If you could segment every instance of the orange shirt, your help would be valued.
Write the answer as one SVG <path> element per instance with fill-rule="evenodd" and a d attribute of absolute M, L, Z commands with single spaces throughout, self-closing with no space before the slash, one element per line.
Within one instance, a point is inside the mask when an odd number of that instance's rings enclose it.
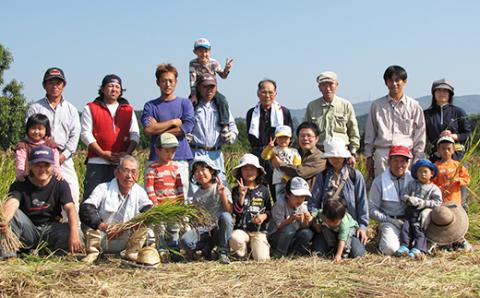
<path fill-rule="evenodd" d="M 461 166 L 459 162 L 452 159 L 444 162 L 438 161 L 434 162 L 438 168 L 438 176 L 432 181 L 442 190 L 442 194 L 443 204 L 451 202 L 461 206 L 461 186 L 465 186 L 469 184 L 470 178 L 468 171 L 465 167 Z M 460 166 L 458 173 L 457 169 Z"/>

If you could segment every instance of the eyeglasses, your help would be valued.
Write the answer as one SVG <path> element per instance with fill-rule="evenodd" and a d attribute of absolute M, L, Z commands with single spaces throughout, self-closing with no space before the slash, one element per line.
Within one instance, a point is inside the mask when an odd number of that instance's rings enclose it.
<path fill-rule="evenodd" d="M 118 170 L 123 174 L 129 174 L 136 175 L 138 174 L 138 170 L 136 169 L 131 169 L 120 167 Z"/>
<path fill-rule="evenodd" d="M 312 139 L 316 137 L 314 134 L 299 134 L 299 139 Z"/>

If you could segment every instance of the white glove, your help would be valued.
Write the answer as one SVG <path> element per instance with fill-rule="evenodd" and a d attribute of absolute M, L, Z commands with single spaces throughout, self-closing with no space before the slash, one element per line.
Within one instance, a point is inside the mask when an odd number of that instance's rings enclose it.
<path fill-rule="evenodd" d="M 406 203 L 409 206 L 413 206 L 415 207 L 419 205 L 421 200 L 422 201 L 424 201 L 419 198 L 415 196 L 407 196 Z"/>
<path fill-rule="evenodd" d="M 229 144 L 233 144 L 235 140 L 236 135 L 232 132 L 228 131 L 230 132 L 222 133 L 222 135 L 221 135 L 223 142 Z"/>
<path fill-rule="evenodd" d="M 421 226 L 421 228 L 424 230 L 422 231 L 426 231 L 431 220 L 431 213 L 432 209 L 430 208 L 425 208 L 420 214 L 418 219 L 419 219 Z"/>
<path fill-rule="evenodd" d="M 185 139 L 186 138 L 188 143 L 191 143 L 193 139 L 193 135 L 192 133 L 188 133 L 185 135 Z"/>

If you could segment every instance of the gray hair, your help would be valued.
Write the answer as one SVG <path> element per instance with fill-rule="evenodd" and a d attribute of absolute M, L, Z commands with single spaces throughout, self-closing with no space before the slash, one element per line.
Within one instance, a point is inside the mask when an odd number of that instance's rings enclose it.
<path fill-rule="evenodd" d="M 139 169 L 139 163 L 137 159 L 131 155 L 126 155 L 122 157 L 121 157 L 118 164 L 117 169 L 120 169 L 123 165 L 125 161 L 129 161 L 133 162 L 136 166 L 137 169 Z"/>

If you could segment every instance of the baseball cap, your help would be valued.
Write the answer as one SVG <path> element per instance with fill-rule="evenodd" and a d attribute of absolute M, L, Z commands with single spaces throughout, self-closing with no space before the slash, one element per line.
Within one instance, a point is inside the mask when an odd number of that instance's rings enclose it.
<path fill-rule="evenodd" d="M 338 81 L 338 77 L 336 73 L 331 71 L 321 72 L 317 77 L 317 83 L 320 84 L 326 82 L 332 82 L 334 83 Z"/>
<path fill-rule="evenodd" d="M 284 125 L 279 125 L 281 126 L 277 126 L 275 132 L 275 137 L 280 137 L 284 136 L 288 137 L 292 137 L 292 131 L 290 126 Z"/>
<path fill-rule="evenodd" d="M 409 158 L 407 159 L 411 159 L 413 157 L 409 149 L 409 148 L 406 147 L 401 145 L 394 145 L 390 147 L 389 153 L 388 157 L 395 156 L 403 156 Z"/>
<path fill-rule="evenodd" d="M 197 85 L 209 86 L 214 85 L 216 86 L 217 84 L 215 77 L 210 74 L 206 74 L 201 76 L 197 79 Z"/>
<path fill-rule="evenodd" d="M 173 134 L 169 133 L 163 133 L 157 138 L 156 143 L 156 147 L 159 148 L 171 148 L 178 147 L 179 145 L 179 143 L 177 139 Z"/>
<path fill-rule="evenodd" d="M 28 160 L 30 164 L 34 164 L 42 162 L 45 162 L 50 164 L 54 164 L 54 155 L 52 150 L 49 146 L 39 145 L 41 146 L 37 146 L 33 147 L 30 153 L 29 158 Z"/>
<path fill-rule="evenodd" d="M 435 90 L 440 89 L 444 89 L 448 90 L 452 92 L 452 96 L 454 93 L 454 88 L 447 80 L 443 78 L 444 79 L 440 79 L 433 82 L 432 85 L 431 91 L 432 93 L 433 94 Z"/>
<path fill-rule="evenodd" d="M 194 44 L 194 49 L 200 48 L 211 49 L 211 45 L 209 41 L 205 38 L 201 38 L 197 40 L 196 40 Z"/>
<path fill-rule="evenodd" d="M 443 136 L 438 139 L 436 144 L 438 145 L 442 143 L 448 142 L 454 144 L 455 144 L 455 143 L 454 139 L 450 136 Z"/>
<path fill-rule="evenodd" d="M 107 75 L 103 78 L 101 86 L 102 88 L 106 85 L 110 83 L 116 83 L 120 85 L 122 88 L 122 81 L 120 77 L 114 74 L 110 74 L 108 75 Z"/>
<path fill-rule="evenodd" d="M 66 81 L 65 76 L 63 70 L 57 67 L 52 67 L 48 69 L 47 69 L 44 75 L 43 79 L 43 83 L 44 83 L 49 80 L 54 79 L 58 79 L 62 80 L 66 85 Z"/>
<path fill-rule="evenodd" d="M 310 192 L 308 183 L 302 178 L 300 177 L 295 177 L 291 179 L 290 190 L 291 193 L 296 196 L 306 196 L 311 197 L 311 192 Z"/>

